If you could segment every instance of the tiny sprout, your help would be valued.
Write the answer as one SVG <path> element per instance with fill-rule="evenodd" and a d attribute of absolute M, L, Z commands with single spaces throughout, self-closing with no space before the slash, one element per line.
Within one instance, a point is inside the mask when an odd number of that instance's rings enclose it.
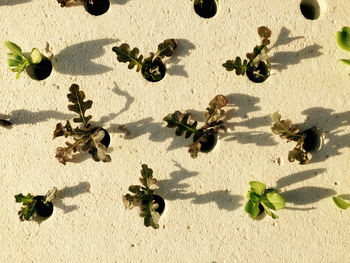
<path fill-rule="evenodd" d="M 101 15 L 105 13 L 109 10 L 110 5 L 110 1 L 108 0 L 81 0 L 82 3 L 85 9 L 88 13 L 92 15 L 97 16 Z M 75 4 L 79 1 L 75 0 L 57 0 L 58 3 L 63 7 Z"/>
<path fill-rule="evenodd" d="M 275 220 L 279 217 L 269 209 L 276 211 L 284 208 L 285 202 L 284 198 L 273 189 L 266 189 L 266 185 L 260 182 L 256 181 L 249 181 L 250 189 L 247 193 L 248 200 L 245 206 L 245 211 L 249 214 L 254 218 L 255 218 L 260 214 L 264 212 L 270 216 Z"/>
<path fill-rule="evenodd" d="M 347 51 L 350 52 L 350 27 L 343 27 L 342 30 L 337 32 L 336 35 L 336 42 L 338 46 L 342 49 Z M 348 65 L 350 65 L 350 59 L 341 59 L 339 60 Z"/>
<path fill-rule="evenodd" d="M 223 65 L 227 71 L 231 71 L 235 70 L 236 75 L 242 75 L 247 74 L 247 77 L 252 81 L 258 83 L 264 82 L 270 75 L 270 65 L 268 61 L 267 51 L 268 52 L 267 46 L 270 42 L 271 30 L 266 27 L 262 26 L 258 28 L 258 33 L 261 38 L 261 43 L 259 46 L 255 46 L 252 53 L 247 53 L 246 55 L 247 59 L 242 60 L 238 55 L 235 60 L 227 60 Z"/>
<path fill-rule="evenodd" d="M 209 106 L 205 114 L 206 120 L 205 124 L 199 129 L 196 128 L 198 123 L 196 121 L 192 123 L 190 119 L 191 119 L 191 113 L 182 113 L 178 111 L 173 112 L 175 113 L 169 114 L 162 119 L 168 123 L 166 127 L 171 128 L 176 128 L 175 133 L 178 137 L 185 133 L 185 138 L 189 138 L 194 133 L 193 142 L 189 147 L 189 152 L 191 157 L 195 159 L 198 155 L 198 152 L 210 152 L 215 146 L 217 142 L 217 137 L 219 130 L 226 130 L 224 123 L 221 119 L 225 112 L 222 108 L 227 105 L 228 101 L 226 97 L 222 95 L 217 95 L 210 101 Z"/>
<path fill-rule="evenodd" d="M 339 197 L 332 197 L 332 199 L 336 205 L 338 207 L 344 210 L 350 207 L 350 203 L 348 202 L 347 202 L 341 198 Z"/>
<path fill-rule="evenodd" d="M 162 43 L 158 45 L 158 49 L 156 53 L 150 53 L 150 57 L 144 59 L 143 55 L 139 55 L 139 49 L 137 48 L 130 50 L 130 46 L 126 43 L 121 44 L 119 47 L 113 47 L 112 49 L 117 55 L 117 60 L 120 62 L 127 63 L 129 62 L 128 68 L 132 70 L 136 64 L 136 71 L 139 72 L 140 70 L 144 78 L 149 81 L 154 82 L 160 81 L 164 78 L 166 71 L 166 66 L 162 60 L 166 57 L 171 57 L 174 53 L 178 43 L 173 39 L 167 39 Z"/>
<path fill-rule="evenodd" d="M 323 140 L 323 136 L 318 128 L 314 127 L 301 132 L 298 126 L 292 124 L 291 120 L 281 120 L 281 115 L 277 112 L 272 114 L 273 125 L 271 129 L 274 134 L 279 135 L 283 139 L 287 139 L 288 142 L 293 141 L 297 142 L 297 144 L 292 151 L 290 151 L 288 155 L 288 159 L 291 163 L 296 160 L 299 161 L 299 164 L 307 164 L 309 161 L 309 153 L 317 151 L 322 148 Z"/>
<path fill-rule="evenodd" d="M 110 162 L 111 160 L 110 156 L 106 154 L 110 141 L 109 133 L 101 127 L 95 127 L 93 128 L 89 122 L 92 117 L 91 115 L 85 117 L 85 111 L 91 108 L 93 102 L 90 100 L 84 101 L 85 97 L 84 92 L 79 90 L 79 86 L 76 84 L 72 84 L 70 88 L 70 93 L 67 95 L 69 102 L 74 103 L 67 106 L 69 110 L 79 114 L 79 117 L 73 119 L 73 123 L 81 123 L 83 127 L 82 128 L 76 127 L 74 130 L 69 120 L 64 127 L 61 123 L 57 124 L 54 132 L 53 139 L 57 137 L 63 136 L 67 138 L 68 136 L 73 137 L 75 143 L 66 142 L 67 147 L 58 147 L 56 151 L 56 157 L 60 163 L 64 164 L 68 161 L 72 161 L 73 157 L 73 153 L 80 152 L 88 152 L 92 157 L 94 161 Z"/>
<path fill-rule="evenodd" d="M 24 205 L 18 213 L 19 217 L 21 221 L 25 221 L 23 220 L 29 221 L 31 220 L 33 216 L 38 215 L 41 217 L 46 218 L 52 215 L 53 211 L 53 206 L 52 202 L 54 198 L 55 200 L 56 195 L 57 189 L 58 188 L 54 187 L 50 190 L 49 190 L 45 196 L 40 195 L 36 196 L 34 196 L 28 193 L 25 197 L 23 194 L 21 194 L 15 195 L 15 199 L 17 203 L 21 203 Z"/>
<path fill-rule="evenodd" d="M 139 179 L 142 185 L 132 185 L 129 187 L 129 191 L 134 194 L 127 194 L 122 197 L 124 205 L 126 209 L 131 209 L 135 206 L 139 206 L 141 211 L 140 216 L 144 218 L 144 225 L 147 227 L 151 226 L 155 229 L 160 228 L 158 223 L 160 216 L 163 212 L 165 207 L 165 203 L 163 198 L 158 195 L 153 194 L 156 191 L 151 188 L 158 182 L 153 176 L 153 170 L 146 165 L 142 164 L 141 176 Z"/>
<path fill-rule="evenodd" d="M 35 80 L 42 80 L 47 78 L 51 74 L 52 68 L 52 64 L 50 60 L 46 57 L 40 53 L 40 52 L 37 48 L 33 48 L 29 58 L 25 57 L 20 47 L 14 43 L 9 41 L 4 41 L 4 45 L 12 52 L 7 54 L 7 61 L 10 71 L 17 72 L 16 79 L 20 77 L 21 72 L 25 70 L 29 77 Z"/>

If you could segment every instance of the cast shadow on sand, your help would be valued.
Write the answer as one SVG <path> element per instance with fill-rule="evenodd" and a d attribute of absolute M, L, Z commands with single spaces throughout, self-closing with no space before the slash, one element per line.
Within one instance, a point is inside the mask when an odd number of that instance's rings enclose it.
<path fill-rule="evenodd" d="M 321 46 L 314 44 L 315 45 L 308 46 L 304 48 L 297 51 L 278 51 L 273 54 L 269 59 L 270 64 L 272 69 L 275 69 L 280 72 L 283 70 L 287 69 L 289 65 L 295 65 L 301 62 L 302 60 L 314 58 L 322 55 L 323 53 L 320 52 Z M 291 32 L 288 28 L 282 27 L 278 37 L 275 43 L 269 50 L 273 50 L 275 48 L 283 45 L 287 45 L 292 42 L 296 40 L 304 38 L 303 36 L 291 37 L 289 36 Z"/>
<path fill-rule="evenodd" d="M 119 40 L 106 38 L 104 39 L 94 40 L 83 42 L 69 46 L 62 50 L 56 55 L 54 56 L 53 63 L 55 70 L 63 74 L 76 75 L 96 75 L 100 74 L 105 73 L 112 70 L 113 68 L 106 66 L 102 64 L 95 63 L 93 60 L 97 59 L 104 55 L 107 49 L 103 47 L 115 43 Z"/>
<path fill-rule="evenodd" d="M 157 184 L 159 188 L 157 191 L 165 200 L 186 200 L 190 199 L 193 204 L 207 204 L 213 202 L 217 205 L 220 210 L 232 211 L 236 209 L 241 205 L 240 202 L 244 199 L 240 196 L 230 194 L 228 190 L 219 190 L 213 191 L 203 194 L 199 194 L 195 192 L 187 192 L 186 188 L 190 186 L 189 184 L 182 182 L 187 179 L 198 175 L 200 173 L 190 171 L 186 169 L 180 164 L 174 161 L 175 166 L 179 169 L 170 173 L 171 179 L 159 180 Z"/>
<path fill-rule="evenodd" d="M 0 6 L 4 6 L 8 5 L 9 6 L 21 4 L 27 3 L 31 1 L 32 0 L 1 0 L 0 2 Z"/>

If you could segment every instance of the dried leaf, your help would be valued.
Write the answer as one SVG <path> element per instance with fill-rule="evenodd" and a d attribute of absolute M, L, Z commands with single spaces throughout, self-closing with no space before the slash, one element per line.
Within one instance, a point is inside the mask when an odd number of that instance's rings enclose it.
<path fill-rule="evenodd" d="M 175 40 L 173 39 L 167 39 L 162 43 L 158 45 L 158 50 L 154 58 L 157 57 L 164 58 L 165 56 L 170 57 L 174 54 L 176 47 L 177 49 L 177 44 Z"/>
<path fill-rule="evenodd" d="M 117 46 L 112 48 L 112 52 L 113 50 L 117 55 L 117 61 L 125 63 L 129 62 L 128 68 L 130 69 L 134 68 L 135 64 L 137 66 L 136 70 L 137 72 L 141 70 L 143 62 L 143 57 L 141 54 L 139 57 L 139 49 L 137 48 L 132 49 L 134 50 L 130 50 L 130 46 L 126 43 L 122 43 L 118 48 Z"/>
<path fill-rule="evenodd" d="M 300 130 L 297 126 L 293 125 L 291 121 L 287 119 L 288 120 L 281 120 L 281 115 L 277 112 L 276 112 L 272 114 L 273 125 L 271 129 L 273 133 L 280 136 L 281 138 L 286 139 L 290 141 L 298 141 L 301 137 Z"/>
<path fill-rule="evenodd" d="M 205 124 L 211 127 L 212 125 L 213 124 L 217 125 L 220 118 L 222 118 L 225 112 L 222 108 L 227 105 L 228 101 L 226 97 L 224 95 L 218 94 L 220 95 L 217 95 L 210 101 L 209 106 L 207 109 L 208 112 L 205 113 L 205 116 L 207 120 Z"/>

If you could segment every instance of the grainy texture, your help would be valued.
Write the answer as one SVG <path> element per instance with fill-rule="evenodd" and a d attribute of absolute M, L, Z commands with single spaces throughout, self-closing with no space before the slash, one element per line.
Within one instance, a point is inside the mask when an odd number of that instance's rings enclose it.
<path fill-rule="evenodd" d="M 9 40 L 19 44 L 25 53 L 36 47 L 45 54 L 46 41 L 55 56 L 53 73 L 46 80 L 38 82 L 23 74 L 19 80 L 7 69 L 4 44 L 0 45 L 1 62 L 0 73 L 1 96 L 0 117 L 8 117 L 14 123 L 12 129 L 0 128 L 0 194 L 0 262 L 244 262 L 350 262 L 350 212 L 337 209 L 330 198 L 334 194 L 350 194 L 349 158 L 350 154 L 349 67 L 337 61 L 341 58 L 349 58 L 350 54 L 336 47 L 334 34 L 344 26 L 350 26 L 350 9 L 347 1 L 329 0 L 324 14 L 319 20 L 305 20 L 299 9 L 299 1 L 245 0 L 233 1 L 221 0 L 218 14 L 210 20 L 201 19 L 194 13 L 192 1 L 130 0 L 112 0 L 110 10 L 100 17 L 90 16 L 81 5 L 62 9 L 55 0 L 0 0 L 0 43 Z M 71 119 L 66 95 L 72 83 L 77 83 L 94 104 L 89 111 L 95 123 L 103 125 L 111 134 L 111 163 L 97 163 L 85 156 L 64 166 L 55 159 L 55 149 L 64 143 L 64 138 L 51 139 L 56 123 Z M 166 128 L 162 118 L 175 110 L 189 110 L 197 120 L 204 121 L 204 109 L 217 93 L 228 97 L 227 118 L 228 134 L 223 134 L 213 152 L 191 159 L 186 147 L 192 141 L 174 135 L 174 130 Z M 326 132 L 328 142 L 322 151 L 314 155 L 310 164 L 304 166 L 287 162 L 287 153 L 293 147 L 272 134 L 270 114 L 277 110 L 286 118 L 309 127 L 315 125 Z M 142 163 L 148 164 L 159 181 L 159 194 L 165 198 L 167 206 L 158 230 L 144 227 L 137 209 L 125 210 L 121 198 L 131 184 L 137 184 Z M 133 47 L 137 46 L 144 55 L 157 50 L 157 45 L 167 38 L 178 38 L 178 49 L 173 57 L 167 60 L 168 73 L 161 82 L 150 83 L 118 61 L 111 48 L 125 42 Z M 244 57 L 260 40 L 256 29 L 263 24 L 272 30 L 270 57 L 274 65 L 269 79 L 261 85 L 223 69 L 222 63 L 237 56 Z M 250 180 L 257 180 L 278 188 L 285 197 L 287 209 L 278 211 L 279 219 L 251 220 L 243 209 Z M 55 201 L 54 215 L 39 225 L 35 222 L 20 222 L 17 215 L 20 205 L 15 203 L 14 195 L 20 193 L 44 194 L 54 186 L 61 190 L 61 198 Z M 122 124 L 131 134 L 125 135 L 120 128 Z"/>

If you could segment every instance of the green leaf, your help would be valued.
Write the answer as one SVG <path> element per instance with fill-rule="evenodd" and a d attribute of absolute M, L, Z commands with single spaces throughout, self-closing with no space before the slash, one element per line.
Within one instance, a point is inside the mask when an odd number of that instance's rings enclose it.
<path fill-rule="evenodd" d="M 157 180 L 153 178 L 153 170 L 149 168 L 148 167 L 146 164 L 142 164 L 141 176 L 140 181 L 147 189 L 148 190 L 150 190 L 150 186 L 154 184 L 156 184 Z"/>
<path fill-rule="evenodd" d="M 269 207 L 267 207 L 265 202 L 261 202 L 261 204 L 264 208 L 265 213 L 270 216 L 274 219 L 278 219 L 279 217 L 277 215 L 270 211 Z"/>
<path fill-rule="evenodd" d="M 9 41 L 5 41 L 4 43 L 7 48 L 15 54 L 21 57 L 25 57 L 24 56 L 20 47 L 14 43 Z"/>
<path fill-rule="evenodd" d="M 223 65 L 223 67 L 225 67 L 227 71 L 231 71 L 235 70 L 236 75 L 244 75 L 247 69 L 248 62 L 245 58 L 243 61 L 243 65 L 241 58 L 237 56 L 235 60 L 227 60 Z"/>
<path fill-rule="evenodd" d="M 259 207 L 259 203 L 252 202 L 251 200 L 248 200 L 246 204 L 245 205 L 244 210 L 254 218 L 258 215 L 260 211 Z"/>
<path fill-rule="evenodd" d="M 350 59 L 340 59 L 340 61 L 348 65 L 350 65 Z"/>
<path fill-rule="evenodd" d="M 91 108 L 93 102 L 90 100 L 84 102 L 85 96 L 84 92 L 79 90 L 79 86 L 76 84 L 72 84 L 70 88 L 70 92 L 67 96 L 69 101 L 73 103 L 73 104 L 68 105 L 68 109 L 71 111 L 78 113 L 80 117 L 79 118 L 75 118 L 72 120 L 76 123 L 83 123 L 85 127 L 89 127 L 91 125 L 87 123 L 90 121 L 89 120 L 93 117 L 91 115 L 87 116 L 85 116 L 85 112 L 86 110 Z"/>
<path fill-rule="evenodd" d="M 342 30 L 337 32 L 336 35 L 336 42 L 341 49 L 345 50 L 350 52 L 350 27 L 343 27 Z"/>
<path fill-rule="evenodd" d="M 274 190 L 271 189 L 266 191 L 263 196 L 262 201 L 267 207 L 276 211 L 285 207 L 285 199 L 279 194 Z"/>
<path fill-rule="evenodd" d="M 350 203 L 349 203 L 338 197 L 332 197 L 333 200 L 337 207 L 338 206 L 340 208 L 345 210 L 346 209 L 350 207 Z"/>
<path fill-rule="evenodd" d="M 262 195 L 266 188 L 266 185 L 260 182 L 256 181 L 251 181 L 250 183 L 249 181 L 250 188 L 251 186 L 251 191 L 253 191 L 260 195 Z"/>
<path fill-rule="evenodd" d="M 176 47 L 177 49 L 177 44 L 175 40 L 173 39 L 167 39 L 162 43 L 158 45 L 158 50 L 156 54 L 153 58 L 153 60 L 157 57 L 164 58 L 165 56 L 170 57 L 174 54 Z"/>
<path fill-rule="evenodd" d="M 18 214 L 19 214 L 20 218 L 20 220 L 30 220 L 32 216 L 36 211 L 35 204 L 36 204 L 36 200 L 35 200 L 33 195 L 29 194 L 28 193 L 25 197 L 23 194 L 19 194 L 14 196 L 17 203 L 22 203 L 24 207 L 22 207 Z"/>
<path fill-rule="evenodd" d="M 145 205 L 144 210 L 140 215 L 140 216 L 144 217 L 144 225 L 147 227 L 151 226 L 155 229 L 158 229 L 159 227 L 158 220 L 159 222 L 160 217 L 159 213 L 158 213 L 154 210 L 157 208 L 157 204 L 153 203 L 153 201 L 151 200 Z"/>
<path fill-rule="evenodd" d="M 38 49 L 36 48 L 34 48 L 31 53 L 30 55 L 31 57 L 31 62 L 34 64 L 39 64 L 42 60 L 42 55 Z"/>
<path fill-rule="evenodd" d="M 288 140 L 298 141 L 301 137 L 300 131 L 298 127 L 294 125 L 291 124 L 293 123 L 289 120 L 281 120 L 281 116 L 278 112 L 274 112 L 272 115 L 273 125 L 271 128 L 272 132 L 277 135 Z"/>
<path fill-rule="evenodd" d="M 179 136 L 183 135 L 186 131 L 185 138 L 189 138 L 192 134 L 192 133 L 196 133 L 198 132 L 196 128 L 197 124 L 197 122 L 191 123 L 193 124 L 190 123 L 191 115 L 190 113 L 185 113 L 187 114 L 181 113 L 180 111 L 176 111 L 172 114 L 169 114 L 165 117 L 162 119 L 167 122 L 167 126 L 165 127 L 172 128 L 176 127 L 175 133 L 178 137 Z"/>
<path fill-rule="evenodd" d="M 135 64 L 137 66 L 136 70 L 137 72 L 141 70 L 143 62 L 143 57 L 141 54 L 139 57 L 139 49 L 137 48 L 132 49 L 134 50 L 130 50 L 130 46 L 126 43 L 122 43 L 119 47 L 113 47 L 111 50 L 117 54 L 117 61 L 125 63 L 129 62 L 128 68 L 130 69 L 134 68 Z"/>
<path fill-rule="evenodd" d="M 17 203 L 23 203 L 23 205 L 26 205 L 31 203 L 35 201 L 33 198 L 34 198 L 34 196 L 30 194 L 28 194 L 25 196 L 22 194 L 17 194 L 19 195 L 15 195 L 15 199 Z"/>

